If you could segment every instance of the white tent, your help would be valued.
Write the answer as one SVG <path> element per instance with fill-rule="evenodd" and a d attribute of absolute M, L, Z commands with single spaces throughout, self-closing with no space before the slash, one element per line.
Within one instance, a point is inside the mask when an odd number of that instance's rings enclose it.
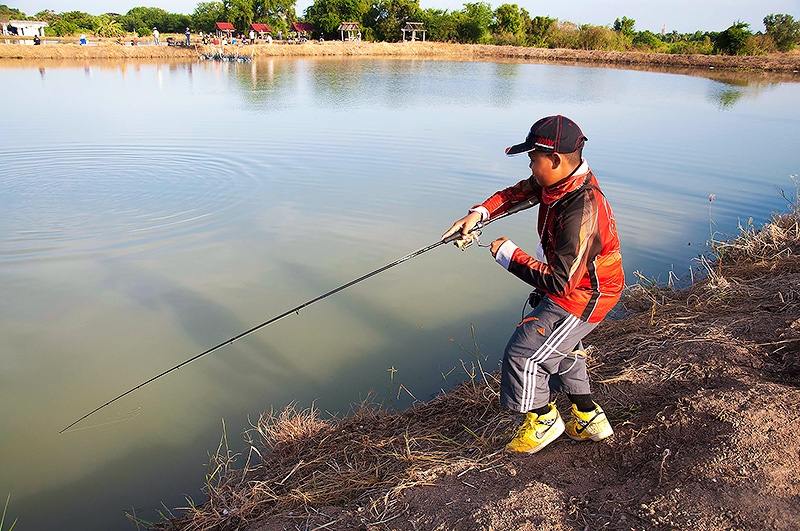
<path fill-rule="evenodd" d="M 37 35 L 44 38 L 44 28 L 48 25 L 47 22 L 42 21 L 22 20 L 10 20 L 8 21 L 0 22 L 2 29 L 2 35 L 34 36 Z"/>

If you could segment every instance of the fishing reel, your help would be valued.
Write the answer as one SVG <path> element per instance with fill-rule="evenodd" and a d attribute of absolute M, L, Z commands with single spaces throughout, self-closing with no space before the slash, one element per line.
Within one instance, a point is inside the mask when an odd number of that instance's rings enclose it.
<path fill-rule="evenodd" d="M 459 239 L 454 240 L 454 245 L 464 252 L 476 242 L 480 247 L 480 241 L 481 231 L 478 229 L 473 230 L 473 231 Z"/>

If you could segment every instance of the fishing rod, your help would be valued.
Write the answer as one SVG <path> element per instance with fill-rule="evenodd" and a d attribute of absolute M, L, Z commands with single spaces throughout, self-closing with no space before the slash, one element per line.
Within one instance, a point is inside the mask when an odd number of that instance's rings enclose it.
<path fill-rule="evenodd" d="M 108 401 L 82 416 L 61 430 L 60 435 L 83 420 L 106 407 L 150 383 L 202 357 L 228 345 L 248 335 L 293 313 L 299 315 L 299 311 L 315 303 L 400 264 L 423 254 L 438 247 L 464 238 L 464 234 L 459 231 L 445 238 L 410 253 L 394 261 L 316 297 L 284 312 L 198 354 L 154 376 Z M 493 219 L 475 225 L 467 234 L 480 234 L 480 229 L 496 221 L 532 207 L 539 203 L 530 199 L 516 204 L 506 212 Z"/>

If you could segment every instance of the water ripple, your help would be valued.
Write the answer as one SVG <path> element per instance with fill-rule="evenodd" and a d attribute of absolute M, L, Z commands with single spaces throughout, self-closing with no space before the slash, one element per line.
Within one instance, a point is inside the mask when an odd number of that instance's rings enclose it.
<path fill-rule="evenodd" d="M 185 235 L 211 232 L 241 213 L 241 207 L 263 183 L 245 157 L 237 152 L 211 154 L 204 150 L 183 147 L 179 149 L 153 145 L 64 145 L 12 151 L 0 149 L 0 185 L 3 191 L 0 201 L 6 213 L 0 222 L 0 262 L 45 258 L 50 259 L 117 250 L 170 242 Z"/>

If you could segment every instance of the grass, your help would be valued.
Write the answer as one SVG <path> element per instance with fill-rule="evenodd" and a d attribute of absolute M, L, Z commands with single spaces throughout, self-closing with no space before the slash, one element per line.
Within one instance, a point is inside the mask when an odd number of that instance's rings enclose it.
<path fill-rule="evenodd" d="M 6 500 L 3 512 L 1 517 L 0 515 L 0 531 L 4 530 L 5 521 L 6 517 L 11 494 L 9 493 Z M 16 525 L 18 520 L 16 518 L 10 525 L 10 527 L 5 531 L 13 531 Z"/>

